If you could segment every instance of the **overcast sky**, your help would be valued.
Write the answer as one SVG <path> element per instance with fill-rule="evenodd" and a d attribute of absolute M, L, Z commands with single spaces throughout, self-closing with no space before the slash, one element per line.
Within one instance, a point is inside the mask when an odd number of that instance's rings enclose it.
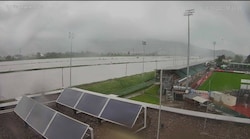
<path fill-rule="evenodd" d="M 87 45 L 99 40 L 106 40 L 110 41 L 118 39 L 133 40 L 139 40 L 156 39 L 161 40 L 182 42 L 187 43 L 187 17 L 183 15 L 186 9 L 195 8 L 195 14 L 190 17 L 191 35 L 191 44 L 200 47 L 213 49 L 212 41 L 216 41 L 216 49 L 227 49 L 239 54 L 250 55 L 250 2 L 196 2 L 180 2 L 158 1 L 154 2 L 144 1 L 133 2 L 115 1 L 108 2 L 102 1 L 96 1 L 92 2 L 88 1 L 68 2 L 11 2 L 7 2 L 0 2 L 0 55 L 15 54 L 21 53 L 26 54 L 39 52 L 56 51 L 62 52 L 69 51 L 69 43 L 68 32 L 74 32 L 75 36 L 73 43 L 74 49 L 80 51 L 92 50 Z"/>

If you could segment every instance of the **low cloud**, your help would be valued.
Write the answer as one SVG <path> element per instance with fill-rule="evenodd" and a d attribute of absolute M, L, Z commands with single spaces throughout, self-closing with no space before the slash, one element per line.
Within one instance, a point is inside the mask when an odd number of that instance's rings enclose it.
<path fill-rule="evenodd" d="M 249 51 L 250 37 L 250 22 L 249 18 L 250 10 L 249 2 L 175 2 L 161 1 L 151 2 L 147 1 L 127 2 L 123 1 L 119 2 L 77 1 L 79 2 L 0 2 L 0 46 L 1 50 L 0 55 L 15 54 L 21 50 L 22 54 L 29 54 L 39 52 L 57 51 L 62 52 L 69 51 L 69 43 L 68 32 L 75 32 L 75 37 L 73 41 L 75 51 L 85 51 L 89 49 L 89 46 L 94 47 L 93 43 L 97 40 L 103 41 L 128 40 L 138 40 L 138 41 L 150 39 L 158 40 L 173 41 L 187 43 L 187 17 L 183 16 L 185 10 L 191 8 L 195 9 L 194 15 L 190 17 L 191 33 L 191 43 L 195 46 L 212 49 L 212 42 L 217 40 L 217 49 L 226 49 L 234 51 L 236 53 L 248 55 Z M 126 47 L 126 45 L 122 44 L 116 47 Z M 97 43 L 97 48 L 103 47 Z M 108 48 L 104 51 L 109 51 Z M 126 41 L 121 42 L 126 43 Z"/>

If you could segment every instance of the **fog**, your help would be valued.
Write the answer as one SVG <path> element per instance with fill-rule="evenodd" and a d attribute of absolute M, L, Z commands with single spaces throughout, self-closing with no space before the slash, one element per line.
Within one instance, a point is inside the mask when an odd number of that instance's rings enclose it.
<path fill-rule="evenodd" d="M 181 45 L 182 48 L 186 48 L 187 42 L 187 17 L 183 16 L 186 9 L 195 8 L 195 13 L 190 18 L 191 40 L 191 44 L 195 49 L 198 47 L 206 49 L 202 50 L 213 49 L 212 41 L 217 41 L 216 50 L 223 49 L 232 51 L 238 54 L 248 55 L 250 51 L 250 20 L 249 16 L 250 12 L 250 2 L 236 2 L 232 1 L 228 2 L 224 1 L 219 2 L 215 1 L 211 2 L 206 1 L 204 2 L 192 1 L 182 2 L 178 1 L 174 2 L 166 1 L 131 1 L 127 2 L 123 1 L 118 2 L 112 1 L 109 2 L 105 1 L 83 1 L 71 2 L 67 1 L 53 2 L 49 1 L 43 2 L 15 2 L 8 1 L 4 2 L 0 2 L 0 55 L 5 56 L 11 54 L 21 54 L 25 55 L 40 52 L 44 53 L 53 51 L 58 52 L 65 52 L 70 50 L 69 47 L 70 42 L 68 36 L 68 32 L 74 32 L 75 36 L 73 43 L 73 51 L 117 52 L 127 52 L 133 48 L 138 52 L 142 51 L 141 40 L 146 40 L 151 48 L 159 47 L 157 43 L 151 43 L 151 40 L 164 42 L 166 47 L 174 47 L 173 45 L 169 46 L 170 41 Z M 153 51 L 148 48 L 148 52 Z M 177 50 L 182 51 L 183 49 Z"/>

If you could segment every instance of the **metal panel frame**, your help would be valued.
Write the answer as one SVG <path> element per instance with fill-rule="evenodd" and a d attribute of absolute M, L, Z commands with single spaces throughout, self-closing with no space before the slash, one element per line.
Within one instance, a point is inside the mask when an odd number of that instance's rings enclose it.
<path fill-rule="evenodd" d="M 35 100 L 32 99 L 26 96 L 22 96 L 25 97 L 35 102 L 34 103 L 34 104 L 24 120 L 22 117 L 17 113 L 19 112 L 14 111 L 18 116 L 33 129 L 42 136 L 47 139 L 48 139 L 45 135 L 49 127 L 53 121 L 56 115 L 59 114 L 60 114 L 66 117 L 67 118 L 72 120 L 76 122 L 86 126 L 87 127 L 81 138 L 82 138 L 87 134 L 85 133 L 89 130 L 91 135 L 91 139 L 94 139 L 94 136 L 93 129 L 87 124 L 77 120 L 64 114 L 57 111 L 47 106 L 35 101 Z M 28 118 L 32 110 L 34 109 L 35 105 L 41 105 L 47 108 L 48 109 L 52 110 L 54 113 L 54 114 L 51 119 L 50 119 L 48 124 L 44 130 L 43 133 L 42 133 L 35 128 L 29 123 L 27 122 L 27 118 Z"/>
<path fill-rule="evenodd" d="M 84 94 L 89 94 L 91 93 L 83 93 L 83 94 L 80 99 L 79 99 L 77 103 L 74 107 L 73 109 L 74 109 L 80 112 L 85 113 L 89 115 L 94 117 L 98 117 L 99 118 L 106 106 L 110 99 L 111 98 L 109 98 L 102 96 L 98 96 L 100 97 L 108 98 L 107 99 L 105 103 L 102 108 L 102 109 L 99 113 L 98 115 L 95 115 L 85 111 L 81 110 L 77 108 L 76 107 L 82 98 L 83 96 L 84 98 Z M 90 95 L 94 95 L 97 96 L 99 95 L 92 94 Z"/>
<path fill-rule="evenodd" d="M 58 103 L 67 107 L 69 107 L 73 109 L 75 109 L 73 108 L 78 104 L 84 93 L 85 92 L 77 91 L 81 93 L 80 97 L 78 98 L 74 106 L 74 107 L 70 106 L 66 104 L 61 103 L 59 100 L 61 96 L 61 94 L 64 90 L 60 93 L 60 94 L 56 101 L 56 103 Z M 65 88 L 68 89 L 70 88 Z M 69 89 L 72 90 L 74 89 Z M 76 91 L 78 90 L 73 90 Z"/>
<path fill-rule="evenodd" d="M 85 135 L 88 130 L 89 130 L 90 126 L 87 124 L 77 120 L 62 113 L 55 111 L 55 114 L 51 120 L 43 134 L 42 133 L 43 137 L 45 137 L 47 139 L 49 138 L 45 136 L 46 133 L 50 125 L 54 120 L 55 116 L 58 114 L 60 114 L 66 117 L 67 118 L 72 120 L 76 122 L 86 126 L 87 127 L 81 138 L 82 139 Z"/>
<path fill-rule="evenodd" d="M 42 134 L 45 133 L 48 127 L 55 116 L 56 112 L 56 111 L 44 105 L 42 106 L 44 106 L 49 109 L 55 112 L 51 119 L 50 120 L 44 131 L 43 130 L 43 133 L 42 133 L 35 128 L 28 122 L 27 123 L 27 118 L 28 118 L 31 112 L 34 108 L 36 104 L 41 105 L 43 104 L 41 104 L 37 102 L 36 103 L 31 110 L 28 116 L 26 117 L 25 122 L 26 123 L 31 127 L 33 128 L 31 129 L 33 129 L 37 132 L 44 137 L 44 135 Z"/>
<path fill-rule="evenodd" d="M 27 98 L 34 102 L 32 107 L 29 111 L 25 118 L 23 119 L 23 118 L 15 109 L 14 107 L 14 111 L 21 119 L 25 120 L 26 120 L 30 113 L 33 108 L 37 102 L 36 101 L 25 96 L 22 97 Z M 21 101 L 20 99 L 18 103 Z M 18 105 L 17 103 L 16 107 Z"/>
<path fill-rule="evenodd" d="M 147 115 L 146 107 L 141 105 L 142 104 L 137 103 L 133 103 L 128 101 L 125 101 L 120 98 L 118 98 L 101 94 L 94 92 L 86 90 L 85 90 L 74 88 L 72 89 L 71 87 L 72 90 L 79 91 L 83 93 L 79 98 L 77 102 L 74 107 L 72 107 L 65 105 L 60 102 L 56 101 L 58 103 L 62 105 L 78 111 L 79 112 L 84 113 L 91 116 L 107 121 L 119 125 L 131 128 L 134 126 L 142 110 L 143 107 L 144 109 L 144 126 L 138 130 L 137 131 L 137 132 L 145 128 L 146 128 L 146 113 Z M 133 104 L 135 104 L 140 106 L 140 108 L 135 118 L 131 127 L 121 123 L 117 122 L 101 117 L 102 114 L 107 105 L 111 99 L 119 101 L 128 103 Z M 76 108 L 76 106 L 77 106 L 79 102 L 82 98 L 84 93 L 89 94 L 99 96 L 107 98 L 107 100 L 98 116 L 94 115 L 89 113 Z"/>
<path fill-rule="evenodd" d="M 139 115 L 141 111 L 142 107 L 142 106 L 140 105 L 139 104 L 140 108 L 134 120 L 132 125 L 130 126 L 128 126 L 124 124 L 114 121 L 112 121 L 112 120 L 101 117 L 102 114 L 108 103 L 107 103 L 104 108 L 102 112 L 101 114 L 100 112 L 100 116 L 97 118 L 100 118 L 106 121 L 110 121 L 109 122 L 124 126 L 132 128 L 136 122 Z M 121 100 L 114 99 L 112 100 L 116 100 L 119 101 Z M 122 102 L 123 102 L 125 101 L 120 101 Z M 128 103 L 130 102 L 125 102 Z M 134 103 L 129 103 L 132 104 Z M 138 105 L 137 103 L 136 105 Z M 109 100 L 110 102 L 110 99 Z"/>
<path fill-rule="evenodd" d="M 54 119 L 57 113 L 56 111 L 53 116 L 45 129 L 42 135 L 45 136 L 45 134 L 48 129 L 50 125 Z"/>
<path fill-rule="evenodd" d="M 142 127 L 135 131 L 135 133 L 136 133 L 146 128 L 147 126 L 147 107 L 143 106 L 142 107 L 144 110 L 144 118 L 143 127 Z M 138 116 L 139 116 L 139 115 L 138 114 Z M 138 118 L 138 117 L 137 116 L 137 118 Z"/>

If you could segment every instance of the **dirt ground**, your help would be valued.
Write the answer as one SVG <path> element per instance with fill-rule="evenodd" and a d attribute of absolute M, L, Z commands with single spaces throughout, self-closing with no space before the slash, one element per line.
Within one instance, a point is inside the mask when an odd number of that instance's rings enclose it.
<path fill-rule="evenodd" d="M 250 125 L 244 124 L 240 124 L 207 119 L 181 115 L 168 112 L 162 112 L 161 117 L 160 139 L 183 139 L 181 138 L 190 139 L 246 139 L 250 138 Z M 109 122 L 100 122 L 97 118 L 81 113 L 77 114 L 76 115 L 72 109 L 59 105 L 56 108 L 56 103 L 54 102 L 47 105 L 54 109 L 78 120 L 88 124 L 93 128 L 94 132 L 94 138 L 97 139 L 156 139 L 157 133 L 157 126 L 158 110 L 148 109 L 147 116 L 147 128 L 136 134 L 133 133 L 135 129 L 128 129 L 118 125 L 113 124 Z M 13 111 L 8 113 L 0 114 L 0 139 L 42 139 L 42 136 L 38 134 L 35 130 L 25 124 L 22 119 L 17 116 Z M 136 126 L 140 124 L 143 119 L 141 115 L 137 121 Z M 204 126 L 206 122 L 206 127 Z"/>

